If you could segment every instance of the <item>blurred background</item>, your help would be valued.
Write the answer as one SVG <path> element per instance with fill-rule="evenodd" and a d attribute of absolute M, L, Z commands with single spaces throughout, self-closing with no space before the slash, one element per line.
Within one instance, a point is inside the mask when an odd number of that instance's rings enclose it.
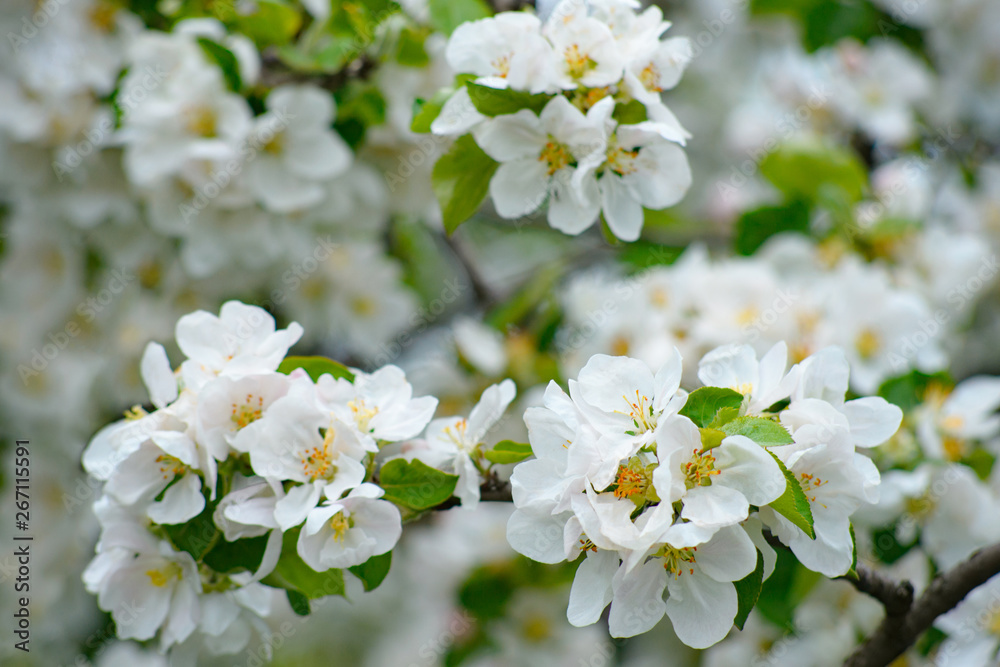
<path fill-rule="evenodd" d="M 523 408 L 537 403 L 547 381 L 572 378 L 593 353 L 628 354 L 656 365 L 675 344 L 692 372 L 700 355 L 721 343 L 750 342 L 760 352 L 785 339 L 797 360 L 831 343 L 845 348 L 852 363 L 852 391 L 884 395 L 908 410 L 903 429 L 876 457 L 881 468 L 908 475 L 930 460 L 962 471 L 924 508 L 857 518 L 859 553 L 868 562 L 924 583 L 939 565 L 999 537 L 994 526 L 971 525 L 969 493 L 985 516 L 1000 508 L 1000 487 L 993 474 L 998 424 L 971 433 L 948 423 L 950 389 L 967 377 L 1000 372 L 1000 314 L 995 253 L 1000 235 L 1000 4 L 986 0 L 695 0 L 660 3 L 673 36 L 688 36 L 695 52 L 684 78 L 663 99 L 693 136 L 687 146 L 695 183 L 680 206 L 647 213 L 641 240 L 624 245 L 595 227 L 578 237 L 563 236 L 537 217 L 506 222 L 487 205 L 450 237 L 444 233 L 430 173 L 449 141 L 420 131 L 419 113 L 436 91 L 454 81 L 443 56 L 447 33 L 459 22 L 494 10 L 480 1 L 108 0 L 4 0 L 0 13 L 0 430 L 3 434 L 3 544 L 13 533 L 12 442 L 28 438 L 31 449 L 31 654 L 0 642 L 0 663 L 14 665 L 166 665 L 154 647 L 115 641 L 113 623 L 79 581 L 99 532 L 90 507 L 100 488 L 78 465 L 82 450 L 98 428 L 148 400 L 137 366 L 148 341 L 161 341 L 177 364 L 172 328 L 181 315 L 238 298 L 306 328 L 293 354 L 324 354 L 361 369 L 400 364 L 418 393 L 441 397 L 440 416 L 466 412 L 485 387 L 507 376 L 518 382 L 518 401 L 494 436 L 524 440 Z M 879 621 L 880 607 L 842 582 L 821 581 L 784 554 L 745 630 L 703 653 L 680 645 L 666 622 L 639 639 L 611 641 L 603 623 L 577 630 L 564 617 L 575 564 L 544 566 L 514 555 L 503 536 L 510 506 L 486 503 L 473 513 L 453 508 L 408 527 L 385 584 L 374 593 L 324 600 L 307 619 L 295 616 L 280 595 L 265 626 L 249 627 L 246 648 L 236 656 L 214 656 L 210 645 L 186 647 L 174 664 L 263 665 L 630 665 L 836 664 Z M 287 120 L 268 108 L 268 91 L 288 83 L 329 91 L 330 108 L 303 108 Z M 0 548 L 0 606 L 13 609 L 14 550 Z M 292 136 L 325 149 L 320 156 L 297 157 L 278 140 Z M 941 634 L 912 650 L 908 665 L 930 660 Z M 227 150 L 240 152 L 239 170 L 225 168 Z"/>

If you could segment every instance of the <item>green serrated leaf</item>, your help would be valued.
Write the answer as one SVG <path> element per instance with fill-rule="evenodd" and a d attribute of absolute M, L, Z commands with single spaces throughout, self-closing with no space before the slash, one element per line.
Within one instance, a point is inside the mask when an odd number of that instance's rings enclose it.
<path fill-rule="evenodd" d="M 728 435 L 744 435 L 758 444 L 765 447 L 791 444 L 794 442 L 789 432 L 779 423 L 773 420 L 761 417 L 749 416 L 742 416 L 725 424 L 720 428 Z"/>
<path fill-rule="evenodd" d="M 301 367 L 316 383 L 323 374 L 329 374 L 335 379 L 342 378 L 353 382 L 354 374 L 344 365 L 328 358 L 317 356 L 291 356 L 284 359 L 277 369 L 279 373 L 288 374 Z"/>
<path fill-rule="evenodd" d="M 712 421 L 707 428 L 718 429 L 732 421 L 739 416 L 739 408 L 724 407 L 724 408 L 719 409 Z"/>
<path fill-rule="evenodd" d="M 849 521 L 849 527 L 852 544 L 852 564 L 848 575 L 853 575 L 856 579 L 857 575 L 856 570 L 857 570 L 858 556 L 856 538 L 853 523 Z"/>
<path fill-rule="evenodd" d="M 680 410 L 680 414 L 689 418 L 699 427 L 707 427 L 714 419 L 718 411 L 724 408 L 734 408 L 739 409 L 744 398 L 740 393 L 728 388 L 710 387 L 703 387 L 696 390 L 689 395 L 684 407 Z"/>
<path fill-rule="evenodd" d="M 285 589 L 287 598 L 294 613 L 301 616 L 310 616 L 311 610 L 308 598 L 297 590 L 289 589 Z"/>
<path fill-rule="evenodd" d="M 493 88 L 470 81 L 466 83 L 471 101 L 478 111 L 484 115 L 492 117 L 500 115 L 512 114 L 523 109 L 529 109 L 538 115 L 553 96 L 545 94 L 532 94 L 517 90 Z"/>
<path fill-rule="evenodd" d="M 212 549 L 204 555 L 203 562 L 217 572 L 226 573 L 245 571 L 255 572 L 260 566 L 266 547 L 268 537 L 264 535 L 258 537 L 241 539 L 230 542 L 221 538 Z"/>
<path fill-rule="evenodd" d="M 458 479 L 456 475 L 448 474 L 430 467 L 418 460 L 392 459 L 384 465 L 379 474 L 379 484 L 385 491 L 384 499 L 406 508 L 419 511 L 429 509 L 447 500 L 454 492 Z"/>
<path fill-rule="evenodd" d="M 624 125 L 637 124 L 648 120 L 647 110 L 644 104 L 637 100 L 632 100 L 626 103 L 618 102 L 613 112 L 613 118 L 620 124 Z"/>
<path fill-rule="evenodd" d="M 493 12 L 488 4 L 482 0 L 429 0 L 430 24 L 437 30 L 447 35 L 451 34 L 462 23 L 492 16 Z"/>
<path fill-rule="evenodd" d="M 763 583 L 763 577 L 764 563 L 762 554 L 758 548 L 756 566 L 754 571 L 741 580 L 733 582 L 738 596 L 738 611 L 733 623 L 742 631 L 745 623 L 751 611 L 759 598 Z"/>
<path fill-rule="evenodd" d="M 769 505 L 772 509 L 786 518 L 806 533 L 810 538 L 815 539 L 815 533 L 813 525 L 813 518 L 810 505 L 798 479 L 787 468 L 779 458 L 769 451 L 772 457 L 778 465 L 786 479 L 786 489 L 783 495 Z"/>
<path fill-rule="evenodd" d="M 317 599 L 332 595 L 345 595 L 343 571 L 339 569 L 333 569 L 322 572 L 317 572 L 307 565 L 297 554 L 297 543 L 301 527 L 295 527 L 283 533 L 282 552 L 274 571 L 262 580 L 264 584 L 298 593 L 308 599 Z M 294 605 L 293 596 L 289 594 L 289 601 Z"/>
<path fill-rule="evenodd" d="M 449 235 L 477 211 L 488 193 L 489 183 L 499 164 L 491 158 L 476 144 L 471 135 L 464 135 L 455 141 L 450 150 L 437 161 L 432 171 L 432 186 L 441 208 L 443 223 L 446 230 Z"/>
<path fill-rule="evenodd" d="M 222 72 L 228 88 L 234 92 L 239 92 L 242 88 L 242 81 L 239 69 L 239 63 L 236 57 L 229 49 L 210 39 L 198 36 L 197 41 L 209 59 L 217 64 Z"/>
<path fill-rule="evenodd" d="M 349 567 L 349 571 L 361 580 L 366 592 L 373 590 L 381 584 L 387 575 L 390 569 L 392 556 L 392 552 L 390 551 L 383 554 L 374 556 L 364 563 L 360 565 Z"/>
<path fill-rule="evenodd" d="M 500 464 L 509 464 L 519 462 L 531 456 L 532 452 L 530 445 L 526 443 L 521 443 L 508 440 L 503 440 L 495 445 L 492 449 L 485 452 L 485 456 L 490 462 Z"/>

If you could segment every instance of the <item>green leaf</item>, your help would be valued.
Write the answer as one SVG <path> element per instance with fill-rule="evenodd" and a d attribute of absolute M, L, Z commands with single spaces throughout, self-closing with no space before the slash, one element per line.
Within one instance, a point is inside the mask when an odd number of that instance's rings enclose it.
<path fill-rule="evenodd" d="M 754 571 L 741 580 L 733 582 L 738 596 L 738 611 L 733 623 L 742 631 L 750 612 L 755 605 L 760 595 L 763 583 L 763 573 L 764 567 L 763 556 L 758 548 L 756 566 Z"/>
<path fill-rule="evenodd" d="M 620 124 L 626 125 L 633 124 L 637 124 L 648 120 L 647 110 L 644 104 L 637 100 L 632 100 L 626 103 L 618 102 L 615 107 L 612 116 Z"/>
<path fill-rule="evenodd" d="M 445 473 L 430 467 L 418 460 L 393 459 L 386 463 L 380 471 L 378 484 L 385 490 L 384 499 L 406 508 L 417 510 L 425 510 L 435 506 L 450 498 L 454 491 L 458 480 L 458 476 Z"/>
<path fill-rule="evenodd" d="M 390 569 L 392 556 L 392 552 L 390 551 L 383 554 L 372 556 L 369 560 L 362 564 L 348 568 L 350 572 L 360 579 L 363 583 L 364 589 L 367 592 L 374 590 L 381 584 L 387 575 Z"/>
<path fill-rule="evenodd" d="M 499 164 L 491 158 L 476 144 L 471 135 L 464 135 L 455 141 L 450 150 L 437 161 L 432 171 L 432 187 L 441 207 L 443 220 L 446 231 L 450 234 L 477 211 L 487 194 L 490 181 Z"/>
<path fill-rule="evenodd" d="M 198 36 L 197 41 L 209 59 L 217 64 L 222 72 L 228 88 L 234 92 L 239 92 L 242 88 L 242 82 L 239 67 L 239 62 L 232 52 L 227 48 L 210 39 Z"/>
<path fill-rule="evenodd" d="M 737 418 L 722 426 L 721 430 L 728 435 L 744 435 L 758 444 L 765 447 L 791 444 L 794 442 L 789 432 L 779 423 L 773 420 L 761 417 L 746 416 Z"/>
<path fill-rule="evenodd" d="M 507 464 L 516 463 L 525 459 L 532 455 L 532 451 L 529 444 L 516 442 L 509 440 L 503 440 L 495 445 L 492 449 L 485 452 L 485 457 L 493 463 L 502 464 Z"/>
<path fill-rule="evenodd" d="M 301 26 L 302 18 L 300 12 L 281 0 L 258 0 L 251 5 L 256 10 L 249 14 L 243 14 L 237 13 L 235 23 L 236 30 L 248 36 L 260 49 L 272 45 L 285 46 L 295 35 Z"/>
<path fill-rule="evenodd" d="M 404 27 L 399 34 L 396 50 L 396 60 L 399 64 L 410 67 L 425 67 L 431 62 L 425 47 L 425 42 L 428 35 L 427 30 L 418 30 L 408 27 Z"/>
<path fill-rule="evenodd" d="M 449 89 L 443 89 L 437 93 L 429 100 L 415 100 L 413 118 L 411 122 L 411 131 L 418 133 L 431 133 L 431 125 L 441 112 L 445 103 L 453 92 Z"/>
<path fill-rule="evenodd" d="M 851 204 L 860 201 L 867 185 L 867 171 L 855 154 L 846 148 L 817 145 L 794 145 L 781 148 L 765 157 L 760 164 L 761 173 L 774 185 L 791 199 L 815 202 L 830 195 L 823 195 L 825 189 L 838 190 Z"/>
<path fill-rule="evenodd" d="M 339 569 L 333 569 L 322 572 L 317 572 L 308 566 L 297 554 L 297 542 L 301 527 L 295 527 L 283 533 L 282 552 L 274 571 L 262 580 L 262 583 L 296 593 L 310 600 L 328 596 L 345 594 L 343 571 Z M 293 599 L 295 595 L 289 595 L 289 600 L 293 607 L 298 603 L 300 606 L 295 613 L 301 613 L 301 600 Z"/>
<path fill-rule="evenodd" d="M 466 83 L 472 103 L 480 113 L 492 117 L 500 115 L 512 114 L 523 109 L 529 109 L 538 115 L 553 96 L 544 94 L 535 94 L 509 89 L 494 88 L 470 81 Z"/>
<path fill-rule="evenodd" d="M 293 589 L 285 589 L 287 598 L 294 613 L 301 616 L 308 616 L 311 612 L 309 601 L 307 597 L 298 591 Z"/>
<path fill-rule="evenodd" d="M 707 427 L 699 428 L 702 445 L 702 451 L 706 451 L 719 446 L 727 435 L 723 431 Z"/>
<path fill-rule="evenodd" d="M 488 17 L 493 13 L 490 7 L 482 0 L 429 0 L 430 24 L 437 30 L 449 35 L 462 23 Z"/>
<path fill-rule="evenodd" d="M 784 232 L 799 232 L 807 235 L 809 231 L 809 209 L 802 201 L 795 201 L 781 206 L 767 206 L 743 213 L 736 223 L 735 242 L 735 251 L 742 255 L 751 255 L 771 236 Z"/>
<path fill-rule="evenodd" d="M 720 409 L 725 408 L 734 408 L 739 409 L 744 398 L 740 393 L 728 388 L 710 387 L 702 387 L 691 393 L 684 407 L 680 410 L 680 414 L 689 418 L 699 427 L 704 427 L 711 423 Z"/>
<path fill-rule="evenodd" d="M 907 413 L 923 403 L 928 390 L 934 386 L 938 386 L 943 390 L 949 390 L 954 386 L 954 382 L 946 372 L 937 373 L 932 375 L 925 374 L 918 371 L 913 371 L 905 375 L 887 380 L 879 387 L 878 395 L 899 407 Z"/>
<path fill-rule="evenodd" d="M 718 411 L 710 424 L 708 424 L 707 428 L 716 429 L 722 429 L 722 427 L 735 419 L 739 416 L 739 408 L 726 407 L 718 410 Z"/>
<path fill-rule="evenodd" d="M 265 535 L 257 537 L 240 539 L 232 542 L 223 539 L 218 540 L 215 547 L 205 554 L 203 562 L 217 572 L 226 573 L 231 573 L 243 570 L 254 572 L 259 568 L 265 551 L 268 537 Z"/>
<path fill-rule="evenodd" d="M 354 382 L 354 374 L 344 365 L 328 358 L 317 356 L 291 356 L 285 358 L 278 367 L 278 372 L 286 375 L 299 368 L 303 368 L 315 383 L 323 374 L 329 374 L 335 379 L 341 378 Z"/>
<path fill-rule="evenodd" d="M 769 505 L 772 509 L 786 518 L 806 533 L 810 538 L 815 539 L 815 533 L 813 525 L 813 518 L 810 505 L 799 481 L 794 474 L 790 472 L 779 458 L 769 451 L 771 455 L 781 470 L 786 480 L 786 489 L 783 495 Z"/>
<path fill-rule="evenodd" d="M 857 577 L 857 569 L 858 555 L 856 538 L 853 523 L 849 521 L 849 527 L 852 544 L 852 564 L 848 574 L 850 576 Z"/>
<path fill-rule="evenodd" d="M 352 81 L 338 90 L 336 95 L 337 111 L 334 128 L 347 142 L 352 148 L 356 148 L 363 140 L 368 128 L 385 123 L 386 102 L 377 86 L 369 82 Z"/>

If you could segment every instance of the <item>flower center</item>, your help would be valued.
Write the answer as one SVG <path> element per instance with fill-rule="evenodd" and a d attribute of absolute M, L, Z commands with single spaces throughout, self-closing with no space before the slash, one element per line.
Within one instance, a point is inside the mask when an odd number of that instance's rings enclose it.
<path fill-rule="evenodd" d="M 467 421 L 465 418 L 456 420 L 453 426 L 445 427 L 444 431 L 451 441 L 457 446 L 459 450 L 466 450 L 466 444 L 465 435 L 467 427 Z"/>
<path fill-rule="evenodd" d="M 616 138 L 612 138 L 609 142 L 609 146 L 606 154 L 609 169 L 614 173 L 623 176 L 636 172 L 635 161 L 639 153 L 639 149 L 627 150 L 619 145 Z"/>
<path fill-rule="evenodd" d="M 239 405 L 233 402 L 232 409 L 231 420 L 238 430 L 261 418 L 263 410 L 263 397 L 256 397 L 256 405 L 254 405 L 254 396 L 247 393 L 244 405 Z"/>
<path fill-rule="evenodd" d="M 149 414 L 142 406 L 137 404 L 125 411 L 124 416 L 126 421 L 136 421 L 146 416 Z"/>
<path fill-rule="evenodd" d="M 183 571 L 177 563 L 169 562 L 160 568 L 147 570 L 145 573 L 149 578 L 152 585 L 156 587 L 162 588 L 166 586 L 174 579 L 180 580 L 183 576 Z"/>
<path fill-rule="evenodd" d="M 638 77 L 643 86 L 649 91 L 658 93 L 664 91 L 660 84 L 660 75 L 655 65 L 651 61 L 640 73 Z"/>
<path fill-rule="evenodd" d="M 327 480 L 332 479 L 337 469 L 333 459 L 332 445 L 337 433 L 332 425 L 326 431 L 322 445 L 305 450 L 300 457 L 303 469 L 303 474 L 313 481 L 322 478 Z"/>
<path fill-rule="evenodd" d="M 205 106 L 198 106 L 186 109 L 184 113 L 185 127 L 191 134 L 205 138 L 211 138 L 216 136 L 216 116 L 212 109 Z"/>
<path fill-rule="evenodd" d="M 513 55 L 509 53 L 498 57 L 491 62 L 491 66 L 495 69 L 495 75 L 501 78 L 505 78 L 509 75 L 511 55 Z"/>
<path fill-rule="evenodd" d="M 169 479 L 171 475 L 176 476 L 182 475 L 188 470 L 188 466 L 178 459 L 168 454 L 161 454 L 155 460 L 159 465 L 159 469 L 162 474 L 164 479 Z"/>
<path fill-rule="evenodd" d="M 628 415 L 631 419 L 635 429 L 624 432 L 633 436 L 651 431 L 655 429 L 657 420 L 653 410 L 652 402 L 650 398 L 640 394 L 636 389 L 634 402 L 624 394 L 622 398 L 628 406 L 628 412 L 615 411 L 618 413 Z"/>
<path fill-rule="evenodd" d="M 561 169 L 566 167 L 572 162 L 572 157 L 568 147 L 558 142 L 550 135 L 548 141 L 540 153 L 538 160 L 548 164 L 547 174 L 551 176 Z"/>
<path fill-rule="evenodd" d="M 616 487 L 613 493 L 618 498 L 630 498 L 638 494 L 644 494 L 649 486 L 649 481 L 643 472 L 639 471 L 623 466 L 619 466 L 618 475 L 616 481 Z"/>
<path fill-rule="evenodd" d="M 330 519 L 329 524 L 334 534 L 333 536 L 336 541 L 342 543 L 346 538 L 346 532 L 355 525 L 352 518 L 346 515 L 344 511 L 340 511 Z"/>
<path fill-rule="evenodd" d="M 694 568 L 690 566 L 696 563 L 696 555 L 697 547 L 688 547 L 680 549 L 665 544 L 656 555 L 663 559 L 663 567 L 669 572 L 678 577 L 686 571 L 690 574 L 694 574 Z"/>
<path fill-rule="evenodd" d="M 855 346 L 858 353 L 865 360 L 871 359 L 881 348 L 881 341 L 879 336 L 875 331 L 870 328 L 866 328 L 859 333 L 855 340 Z"/>
<path fill-rule="evenodd" d="M 285 141 L 285 136 L 283 132 L 276 132 L 271 140 L 270 140 L 263 146 L 262 150 L 272 155 L 279 155 L 283 152 Z"/>
<path fill-rule="evenodd" d="M 681 472 L 685 477 L 686 488 L 690 489 L 700 486 L 709 486 L 711 483 L 711 477 L 720 474 L 721 471 L 715 469 L 715 459 L 710 450 L 704 452 L 698 449 L 694 449 L 692 458 L 681 464 Z"/>
<path fill-rule="evenodd" d="M 810 492 L 826 484 L 829 480 L 824 480 L 818 477 L 808 473 L 800 473 L 801 488 L 811 502 L 816 502 L 816 495 L 809 495 Z"/>
<path fill-rule="evenodd" d="M 364 433 L 370 433 L 375 430 L 370 425 L 371 420 L 377 415 L 379 410 L 377 406 L 372 408 L 367 407 L 364 399 L 356 399 L 348 402 L 348 406 L 352 412 L 355 421 L 359 429 Z"/>
<path fill-rule="evenodd" d="M 577 44 L 573 44 L 566 48 L 564 52 L 564 57 L 569 75 L 575 79 L 580 79 L 587 73 L 597 67 L 597 62 L 590 58 L 589 54 L 582 52 Z"/>

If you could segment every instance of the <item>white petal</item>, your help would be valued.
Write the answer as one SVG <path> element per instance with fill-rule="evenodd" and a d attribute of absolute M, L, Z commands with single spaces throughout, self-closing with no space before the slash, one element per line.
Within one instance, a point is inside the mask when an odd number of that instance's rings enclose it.
<path fill-rule="evenodd" d="M 201 478 L 193 472 L 188 472 L 183 478 L 166 491 L 161 501 L 152 503 L 147 510 L 147 515 L 155 522 L 159 524 L 177 524 L 186 522 L 201 513 L 205 506 L 205 498 L 201 491 Z"/>
<path fill-rule="evenodd" d="M 856 445 L 862 447 L 874 447 L 883 443 L 893 436 L 899 428 L 903 415 L 901 409 L 880 397 L 865 397 L 845 402 L 840 410 L 847 416 L 850 426 L 851 434 Z"/>
<path fill-rule="evenodd" d="M 285 497 L 277 501 L 275 508 L 275 519 L 282 531 L 286 531 L 293 527 L 302 523 L 316 506 L 320 499 L 321 493 L 321 486 L 314 483 L 307 483 L 290 489 Z"/>
<path fill-rule="evenodd" d="M 738 599 L 734 586 L 730 583 L 719 582 L 706 576 L 696 575 L 683 574 L 675 579 L 671 578 L 668 583 L 670 595 L 666 603 L 666 612 L 679 639 L 685 644 L 694 648 L 706 648 L 722 640 L 729 632 L 738 609 Z"/>
<path fill-rule="evenodd" d="M 699 526 L 712 527 L 727 526 L 742 521 L 748 517 L 749 505 L 744 495 L 738 491 L 721 485 L 714 484 L 710 486 L 698 486 L 689 490 L 683 499 L 684 506 L 680 516 Z"/>
<path fill-rule="evenodd" d="M 612 637 L 630 637 L 650 630 L 659 622 L 667 608 L 662 598 L 667 582 L 667 575 L 659 559 L 653 559 L 636 567 L 626 575 L 623 568 L 616 574 L 614 584 L 614 599 L 612 603 L 609 618 L 609 630 Z"/>
<path fill-rule="evenodd" d="M 165 350 L 162 345 L 152 342 L 147 345 L 140 363 L 140 368 L 143 381 L 149 392 L 152 403 L 159 409 L 171 403 L 177 398 L 178 392 L 177 382 L 172 370 Z"/>
<path fill-rule="evenodd" d="M 609 172 L 600 181 L 602 197 L 602 208 L 605 219 L 609 227 L 616 237 L 625 241 L 634 241 L 638 239 L 643 225 L 643 214 L 642 205 L 633 195 L 620 176 Z"/>
<path fill-rule="evenodd" d="M 713 485 L 725 485 L 742 493 L 751 504 L 759 506 L 765 505 L 781 497 L 786 487 L 786 480 L 778 465 L 767 450 L 745 436 L 728 436 L 713 453 L 716 458 L 715 466 L 721 472 L 713 481 Z"/>
<path fill-rule="evenodd" d="M 567 612 L 567 617 L 570 623 L 577 627 L 587 626 L 596 622 L 613 597 L 612 580 L 619 566 L 619 558 L 615 552 L 603 550 L 588 551 L 584 560 L 578 568 L 571 588 Z"/>
<path fill-rule="evenodd" d="M 565 560 L 563 545 L 563 527 L 567 520 L 551 516 L 537 517 L 521 510 L 515 510 L 509 519 L 506 533 L 508 542 L 513 549 L 533 560 L 543 563 L 557 563 Z"/>
<path fill-rule="evenodd" d="M 516 219 L 528 214 L 539 208 L 545 200 L 548 193 L 549 179 L 547 164 L 535 158 L 527 158 L 504 163 L 499 166 L 490 181 L 489 190 L 494 205 L 498 214 L 507 219 Z"/>

